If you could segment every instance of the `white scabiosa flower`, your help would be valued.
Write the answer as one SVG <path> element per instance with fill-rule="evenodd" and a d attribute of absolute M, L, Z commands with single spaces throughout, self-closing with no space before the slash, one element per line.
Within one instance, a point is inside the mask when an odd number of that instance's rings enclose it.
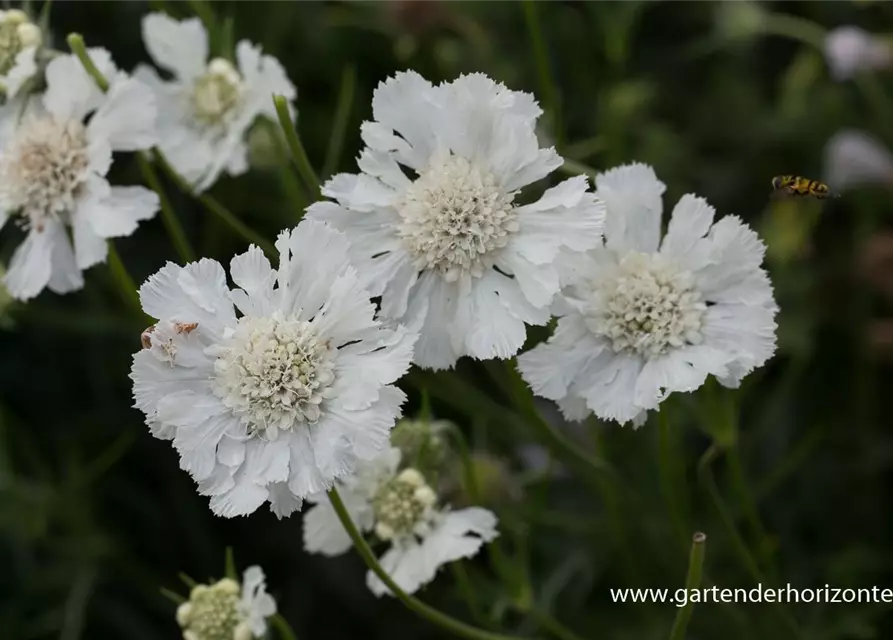
<path fill-rule="evenodd" d="M 859 72 L 877 70 L 888 68 L 893 62 L 893 48 L 886 42 L 859 27 L 851 26 L 843 26 L 832 30 L 825 36 L 824 49 L 825 57 L 833 78 L 839 81 L 850 79 Z"/>
<path fill-rule="evenodd" d="M 160 104 L 158 128 L 159 146 L 175 170 L 199 191 L 209 188 L 223 171 L 235 176 L 248 170 L 248 150 L 246 134 L 257 117 L 262 115 L 276 119 L 272 95 L 279 94 L 291 101 L 296 98 L 296 90 L 275 58 L 262 54 L 260 48 L 246 41 L 240 41 L 236 48 L 236 65 L 223 58 L 209 59 L 208 35 L 199 18 L 177 21 L 162 13 L 150 13 L 142 19 L 142 34 L 147 50 L 157 65 L 173 75 L 172 82 L 162 81 L 154 70 L 145 66 L 138 67 L 134 74 L 153 88 Z"/>
<path fill-rule="evenodd" d="M 36 57 L 43 40 L 40 27 L 33 23 L 24 11 L 13 9 L 5 11 L 0 10 L 0 91 L 8 100 L 13 99 L 27 81 L 34 77 L 38 70 Z"/>
<path fill-rule="evenodd" d="M 418 470 L 409 467 L 398 472 L 401 456 L 399 449 L 391 448 L 375 459 L 358 466 L 357 474 L 337 482 L 339 494 L 358 531 L 374 532 L 378 539 L 390 544 L 390 548 L 380 559 L 381 566 L 404 592 L 412 593 L 433 580 L 439 567 L 450 562 L 475 555 L 483 544 L 497 538 L 496 516 L 486 509 L 474 507 L 454 511 L 437 506 L 437 495 Z M 328 556 L 340 555 L 350 549 L 351 541 L 325 494 L 310 499 L 317 504 L 307 511 L 304 520 L 304 544 L 307 551 Z M 367 585 L 377 595 L 390 594 L 388 588 L 370 571 L 367 575 Z"/>
<path fill-rule="evenodd" d="M 83 287 L 82 271 L 107 259 L 107 238 L 130 236 L 141 222 L 154 216 L 160 206 L 156 193 L 141 186 L 111 187 L 105 177 L 112 163 L 112 151 L 134 151 L 154 145 L 155 102 L 151 91 L 143 84 L 117 71 L 107 50 L 90 49 L 89 56 L 111 84 L 107 93 L 102 92 L 74 55 L 57 56 L 46 68 L 47 91 L 38 99 L 29 100 L 22 114 L 22 104 L 8 104 L 0 121 L 0 227 L 11 218 L 28 233 L 12 257 L 4 282 L 13 296 L 23 300 L 35 297 L 46 287 L 57 293 L 66 293 Z M 73 247 L 66 228 L 71 228 Z"/>
<path fill-rule="evenodd" d="M 865 184 L 884 184 L 893 186 L 893 156 L 885 146 L 875 138 L 863 132 L 852 130 L 842 130 L 835 134 L 827 144 L 825 150 L 825 174 L 827 182 L 835 189 L 839 191 Z"/>
<path fill-rule="evenodd" d="M 683 196 L 673 210 L 667 233 L 661 242 L 662 195 L 665 188 L 648 165 L 634 164 L 611 170 L 596 177 L 597 195 L 608 204 L 604 246 L 592 251 L 577 261 L 571 283 L 563 292 L 557 328 L 550 340 L 517 358 L 521 373 L 536 394 L 556 401 L 568 419 L 581 420 L 591 412 L 604 419 L 641 424 L 648 410 L 655 409 L 670 392 L 696 390 L 711 373 L 725 386 L 737 386 L 746 374 L 765 363 L 775 350 L 776 311 L 769 279 L 761 265 L 765 249 L 757 235 L 736 216 L 727 216 L 714 223 L 714 210 L 705 200 L 691 194 Z"/>
<path fill-rule="evenodd" d="M 336 478 L 352 472 L 358 459 L 371 459 L 385 447 L 406 396 L 392 384 L 408 370 L 417 334 L 402 326 L 386 327 L 374 318 L 375 308 L 347 259 L 348 245 L 344 235 L 317 221 L 304 221 L 294 230 L 280 234 L 276 244 L 281 260 L 275 271 L 257 246 L 231 260 L 230 275 L 237 288 L 230 290 L 222 266 L 209 258 L 182 267 L 169 263 L 139 289 L 144 311 L 159 321 L 142 335 L 143 350 L 135 354 L 132 374 L 136 406 L 145 413 L 153 435 L 171 440 L 181 457 L 181 467 L 192 475 L 215 514 L 227 517 L 250 514 L 267 501 L 280 518 L 300 508 L 303 497 L 327 489 Z"/>
<path fill-rule="evenodd" d="M 386 80 L 375 91 L 372 107 L 375 121 L 362 124 L 362 136 L 366 146 L 358 159 L 360 174 L 338 174 L 326 183 L 322 192 L 338 202 L 318 202 L 308 209 L 309 217 L 328 221 L 350 237 L 353 262 L 369 281 L 372 294 L 381 297 L 381 314 L 410 323 L 423 322 L 414 362 L 420 366 L 435 369 L 451 368 L 463 354 L 482 359 L 512 357 L 526 338 L 525 323 L 541 325 L 549 321 L 549 306 L 560 285 L 554 261 L 560 251 L 590 249 L 600 242 L 604 213 L 602 204 L 588 191 L 585 177 L 571 178 L 546 191 L 540 200 L 522 206 L 518 201 L 521 188 L 548 175 L 563 163 L 554 149 L 540 149 L 534 128 L 541 111 L 530 94 L 512 91 L 481 74 L 466 75 L 436 87 L 411 71 Z"/>
<path fill-rule="evenodd" d="M 253 566 L 244 571 L 241 585 L 236 580 L 225 578 L 211 585 L 199 584 L 192 588 L 189 599 L 178 607 L 176 616 L 183 633 L 184 640 L 248 640 L 264 638 L 267 631 L 267 618 L 275 614 L 277 609 L 275 600 L 266 592 L 265 577 L 261 567 Z"/>

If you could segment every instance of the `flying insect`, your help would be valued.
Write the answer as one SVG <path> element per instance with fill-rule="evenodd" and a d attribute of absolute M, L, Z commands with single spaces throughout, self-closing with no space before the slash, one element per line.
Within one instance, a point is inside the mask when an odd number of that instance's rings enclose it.
<path fill-rule="evenodd" d="M 774 194 L 785 196 L 810 197 L 818 199 L 837 198 L 839 194 L 832 192 L 828 185 L 820 181 L 793 175 L 783 175 L 772 178 L 772 185 Z"/>

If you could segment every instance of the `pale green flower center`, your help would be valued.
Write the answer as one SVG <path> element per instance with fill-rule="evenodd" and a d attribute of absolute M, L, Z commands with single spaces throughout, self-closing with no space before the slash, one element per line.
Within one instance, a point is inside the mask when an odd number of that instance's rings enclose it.
<path fill-rule="evenodd" d="M 242 80 L 237 70 L 228 61 L 218 58 L 210 62 L 206 73 L 200 76 L 195 82 L 191 96 L 191 100 L 195 117 L 200 124 L 208 126 L 220 123 L 236 110 L 240 100 L 242 89 Z"/>
<path fill-rule="evenodd" d="M 240 599 L 240 586 L 232 579 L 223 579 L 213 585 L 199 585 L 192 590 L 188 604 L 182 605 L 178 613 L 178 620 L 183 630 L 184 640 L 235 640 L 237 627 L 246 620 L 239 607 Z"/>
<path fill-rule="evenodd" d="M 278 437 L 278 431 L 291 429 L 296 424 L 317 422 L 321 414 L 321 406 L 334 379 L 334 351 L 327 342 L 319 338 L 310 323 L 277 314 L 271 317 L 252 318 L 243 316 L 219 349 L 215 367 L 216 376 L 214 382 L 215 393 L 246 423 L 250 431 L 271 439 Z"/>
<path fill-rule="evenodd" d="M 505 193 L 492 174 L 459 156 L 450 155 L 436 160 L 407 189 L 396 207 L 401 219 L 397 231 L 408 251 L 414 257 L 416 269 L 436 269 L 448 281 L 455 281 L 464 275 L 480 277 L 493 265 L 499 252 L 519 228 L 516 213 L 512 204 L 514 193 Z"/>
<path fill-rule="evenodd" d="M 432 506 L 436 500 L 436 495 L 426 483 L 422 475 L 416 469 L 406 469 L 399 475 L 379 488 L 372 500 L 373 511 L 376 523 L 375 532 L 382 540 L 389 540 L 393 538 L 411 534 L 423 518 L 428 508 Z"/>
<path fill-rule="evenodd" d="M 19 10 L 0 12 L 0 75 L 6 75 L 14 67 L 16 56 L 24 49 L 30 46 L 39 45 L 41 40 L 41 32 L 39 27 L 31 22 L 26 14 Z"/>
<path fill-rule="evenodd" d="M 612 274 L 593 284 L 590 302 L 586 310 L 587 325 L 596 334 L 609 340 L 615 352 L 630 351 L 646 357 L 664 354 L 671 349 L 701 342 L 703 325 L 707 308 L 690 272 L 680 269 L 675 262 L 661 255 L 632 252 L 625 256 Z"/>

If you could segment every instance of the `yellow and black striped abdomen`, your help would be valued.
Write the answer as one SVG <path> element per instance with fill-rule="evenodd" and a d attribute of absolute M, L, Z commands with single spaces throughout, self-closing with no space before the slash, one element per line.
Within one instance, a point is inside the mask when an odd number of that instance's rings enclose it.
<path fill-rule="evenodd" d="M 778 192 L 793 196 L 809 196 L 820 199 L 831 197 L 833 195 L 828 185 L 820 181 L 807 178 L 801 176 L 786 175 L 782 176 L 776 176 L 772 181 L 773 188 Z"/>

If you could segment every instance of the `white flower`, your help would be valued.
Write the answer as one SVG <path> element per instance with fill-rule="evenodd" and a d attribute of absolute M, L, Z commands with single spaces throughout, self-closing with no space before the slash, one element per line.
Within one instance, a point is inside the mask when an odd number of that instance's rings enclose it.
<path fill-rule="evenodd" d="M 329 488 L 336 478 L 352 472 L 358 459 L 370 459 L 386 446 L 405 395 L 392 384 L 408 369 L 417 335 L 404 327 L 387 328 L 374 318 L 374 306 L 347 259 L 347 239 L 340 233 L 319 222 L 305 221 L 276 240 L 281 262 L 277 272 L 256 246 L 232 259 L 229 272 L 237 288 L 230 290 L 222 266 L 209 258 L 182 267 L 169 263 L 142 286 L 139 292 L 145 312 L 160 321 L 143 335 L 143 350 L 135 354 L 132 374 L 136 406 L 145 413 L 153 434 L 172 441 L 181 458 L 181 466 L 198 482 L 200 494 L 209 496 L 212 512 L 227 517 L 250 514 L 266 501 L 280 518 L 300 508 L 303 497 Z"/>
<path fill-rule="evenodd" d="M 356 527 L 362 532 L 374 531 L 379 539 L 390 544 L 390 548 L 380 559 L 380 564 L 400 588 L 410 594 L 432 581 L 441 565 L 475 555 L 483 544 L 497 538 L 496 517 L 486 509 L 475 507 L 452 511 L 436 507 L 437 495 L 418 470 L 410 468 L 398 472 L 401 455 L 399 449 L 391 448 L 375 459 L 358 466 L 357 473 L 338 482 L 339 494 Z M 315 504 L 304 516 L 304 543 L 306 551 L 332 556 L 346 552 L 352 545 L 326 495 L 310 498 Z M 377 595 L 390 594 L 389 590 L 371 570 L 367 575 L 367 585 Z"/>
<path fill-rule="evenodd" d="M 875 138 L 865 133 L 852 130 L 842 130 L 835 134 L 827 144 L 825 151 L 825 173 L 827 181 L 834 188 L 841 191 L 862 184 L 882 184 L 893 185 L 893 155 Z"/>
<path fill-rule="evenodd" d="M 191 591 L 189 600 L 178 607 L 177 620 L 183 631 L 183 640 L 248 640 L 265 637 L 267 629 L 266 619 L 276 613 L 276 602 L 266 591 L 264 571 L 258 566 L 252 566 L 244 572 L 241 586 L 233 579 L 225 578 L 212 585 L 197 584 Z"/>
<path fill-rule="evenodd" d="M 32 22 L 26 13 L 20 10 L 13 9 L 5 11 L 0 10 L 0 93 L 4 93 L 7 100 L 14 98 L 26 82 L 35 76 L 38 70 L 36 55 L 42 42 L 42 33 L 40 28 Z"/>
<path fill-rule="evenodd" d="M 316 203 L 308 209 L 308 217 L 327 221 L 345 232 L 351 241 L 352 259 L 369 283 L 371 294 L 381 297 L 381 314 L 410 323 L 423 322 L 414 362 L 424 368 L 451 368 L 463 354 L 482 359 L 512 357 L 526 338 L 525 323 L 543 325 L 550 319 L 549 307 L 559 288 L 559 275 L 553 262 L 561 250 L 583 251 L 599 244 L 605 209 L 588 191 L 585 177 L 572 178 L 547 191 L 539 201 L 521 206 L 516 200 L 521 188 L 548 175 L 563 162 L 554 149 L 539 149 L 534 127 L 541 110 L 530 94 L 512 91 L 480 74 L 467 75 L 436 87 L 411 71 L 386 80 L 375 91 L 372 107 L 375 121 L 362 124 L 365 147 L 358 160 L 361 174 L 338 174 L 326 183 L 322 193 L 338 201 Z"/>
<path fill-rule="evenodd" d="M 234 176 L 245 173 L 248 169 L 246 133 L 258 115 L 276 119 L 272 96 L 280 93 L 290 102 L 296 98 L 296 90 L 278 61 L 247 41 L 240 41 L 236 48 L 236 65 L 222 58 L 209 59 L 208 35 L 199 18 L 177 21 L 162 13 L 150 13 L 142 19 L 142 32 L 146 48 L 156 64 L 173 74 L 173 81 L 163 82 L 154 70 L 146 66 L 139 66 L 134 74 L 153 88 L 159 101 L 159 146 L 174 169 L 199 191 L 209 188 L 224 170 Z"/>
<path fill-rule="evenodd" d="M 160 207 L 157 194 L 141 186 L 111 187 L 105 177 L 112 163 L 112 152 L 144 149 L 154 145 L 155 104 L 151 91 L 143 84 L 117 71 L 107 51 L 93 48 L 88 53 L 98 68 L 110 80 L 110 88 L 104 95 L 74 55 L 57 56 L 46 68 L 47 89 L 40 99 L 29 100 L 20 119 L 22 103 L 8 105 L 0 119 L 0 227 L 11 217 L 27 231 L 27 237 L 12 257 L 4 282 L 13 296 L 22 300 L 34 297 L 46 287 L 61 294 L 83 287 L 82 271 L 107 259 L 107 238 L 131 236 L 140 221 L 152 218 Z M 66 230 L 66 226 L 72 229 L 73 247 Z"/>
<path fill-rule="evenodd" d="M 825 36 L 824 49 L 826 59 L 833 77 L 839 81 L 851 78 L 859 72 L 865 70 L 877 70 L 889 67 L 893 61 L 893 49 L 885 42 L 859 27 L 851 26 L 842 26 L 831 31 Z"/>
<path fill-rule="evenodd" d="M 576 263 L 572 284 L 565 290 L 559 314 L 563 316 L 549 341 L 518 357 L 520 372 L 536 394 L 557 401 L 567 419 L 582 420 L 590 411 L 605 419 L 642 424 L 647 410 L 655 409 L 671 391 L 695 391 L 711 373 L 727 386 L 737 386 L 747 373 L 766 362 L 775 350 L 776 309 L 768 276 L 760 266 L 765 248 L 755 233 L 735 216 L 727 216 L 714 224 L 714 210 L 705 200 L 690 194 L 683 196 L 673 210 L 667 234 L 661 243 L 662 195 L 665 188 L 648 165 L 634 164 L 613 169 L 596 177 L 597 193 L 608 205 L 604 246 L 590 252 Z"/>

